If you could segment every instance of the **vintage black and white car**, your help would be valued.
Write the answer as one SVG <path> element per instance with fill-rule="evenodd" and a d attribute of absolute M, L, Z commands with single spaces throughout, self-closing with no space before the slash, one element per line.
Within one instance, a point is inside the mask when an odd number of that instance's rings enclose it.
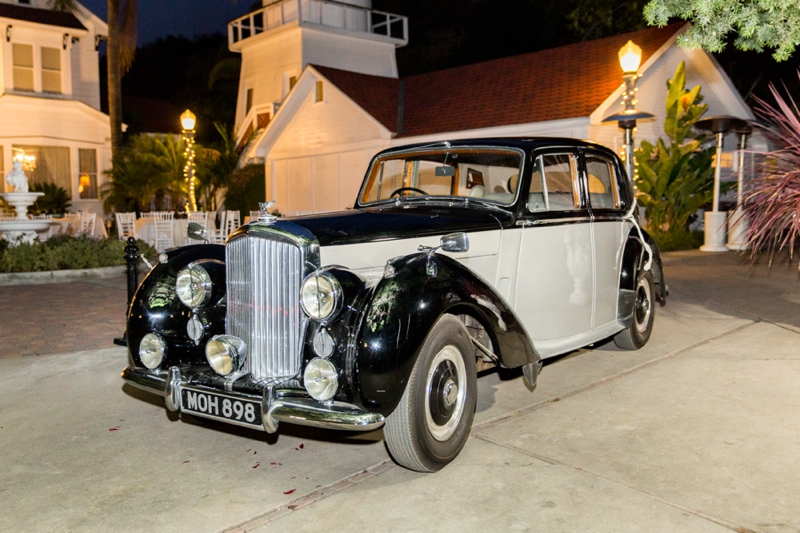
<path fill-rule="evenodd" d="M 634 221 L 634 189 L 615 153 L 601 146 L 571 139 L 532 139 L 480 139 L 407 146 L 380 152 L 371 162 L 352 211 L 286 219 L 265 215 L 231 233 L 225 245 L 197 244 L 167 251 L 140 285 L 130 305 L 126 332 L 130 362 L 121 375 L 128 383 L 165 397 L 167 409 L 275 433 L 280 422 L 346 430 L 372 430 L 382 426 L 387 449 L 398 464 L 417 471 L 437 471 L 455 458 L 468 438 L 476 405 L 478 372 L 493 366 L 520 369 L 532 388 L 545 359 L 612 338 L 621 349 L 638 349 L 650 339 L 656 302 L 663 304 L 668 295 L 657 245 Z M 199 226 L 189 233 L 203 239 Z"/>

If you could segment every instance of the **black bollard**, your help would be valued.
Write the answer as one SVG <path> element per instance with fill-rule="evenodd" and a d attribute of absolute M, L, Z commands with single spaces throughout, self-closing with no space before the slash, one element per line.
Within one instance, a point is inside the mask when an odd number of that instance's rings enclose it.
<path fill-rule="evenodd" d="M 125 253 L 124 257 L 127 264 L 127 284 L 128 290 L 127 301 L 128 307 L 130 304 L 138 285 L 137 264 L 139 250 L 133 237 L 129 237 L 125 249 L 124 248 Z"/>
<path fill-rule="evenodd" d="M 125 249 L 124 258 L 127 264 L 127 296 L 126 317 L 127 319 L 127 310 L 130 306 L 132 300 L 138 285 L 137 264 L 139 250 L 133 237 L 129 237 Z M 122 338 L 114 338 L 114 344 L 127 347 L 126 332 L 124 332 Z"/>

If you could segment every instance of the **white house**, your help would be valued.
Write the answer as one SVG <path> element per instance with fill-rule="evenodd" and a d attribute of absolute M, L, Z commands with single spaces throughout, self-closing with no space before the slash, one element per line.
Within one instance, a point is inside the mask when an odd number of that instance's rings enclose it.
<path fill-rule="evenodd" d="M 104 181 L 103 169 L 110 168 L 110 128 L 108 116 L 100 111 L 100 85 L 98 57 L 98 45 L 107 35 L 107 24 L 81 5 L 74 13 L 50 11 L 48 0 L 0 0 L 0 168 L 3 177 L 10 170 L 14 159 L 22 159 L 31 183 L 53 182 L 72 194 L 72 209 L 103 212 L 98 189 Z"/>
<path fill-rule="evenodd" d="M 407 43 L 407 19 L 370 10 L 370 0 L 328 2 L 324 0 L 283 0 L 229 23 L 229 48 L 243 55 L 237 118 L 239 143 L 248 142 L 243 159 L 265 163 L 267 197 L 277 201 L 277 209 L 288 214 L 337 210 L 352 206 L 369 160 L 379 150 L 404 144 L 473 137 L 518 136 L 565 136 L 592 140 L 623 153 L 623 133 L 615 123 L 603 124 L 602 119 L 621 110 L 622 78 L 617 52 L 630 39 L 643 49 L 637 108 L 657 116 L 650 122 L 640 121 L 634 137 L 654 142 L 663 132 L 665 83 L 682 60 L 686 62 L 687 86 L 701 84 L 710 115 L 730 115 L 750 119 L 753 115 L 719 65 L 705 51 L 686 51 L 676 46 L 676 37 L 687 27 L 679 24 L 398 79 L 394 49 Z M 735 150 L 736 139 L 730 135 L 725 150 Z"/>

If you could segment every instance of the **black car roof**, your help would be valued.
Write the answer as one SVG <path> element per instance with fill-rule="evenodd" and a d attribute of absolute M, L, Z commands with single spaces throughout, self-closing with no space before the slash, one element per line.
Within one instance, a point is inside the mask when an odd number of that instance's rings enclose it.
<path fill-rule="evenodd" d="M 450 147 L 475 146 L 496 147 L 500 148 L 504 147 L 515 148 L 527 151 L 541 148 L 556 147 L 580 147 L 597 149 L 615 155 L 613 151 L 604 146 L 594 142 L 571 138 L 549 137 L 497 137 L 493 138 L 475 138 L 452 140 L 445 140 L 423 143 L 417 143 L 393 147 L 380 152 L 375 156 L 422 148 L 438 149 Z"/>

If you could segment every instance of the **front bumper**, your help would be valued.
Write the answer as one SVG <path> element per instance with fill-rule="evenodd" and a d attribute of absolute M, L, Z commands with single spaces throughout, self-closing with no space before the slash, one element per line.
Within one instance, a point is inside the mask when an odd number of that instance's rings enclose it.
<path fill-rule="evenodd" d="M 124 369 L 121 376 L 126 382 L 140 389 L 164 396 L 167 408 L 174 412 L 181 411 L 181 387 L 188 386 L 224 394 L 260 402 L 263 428 L 268 433 L 276 433 L 279 422 L 285 422 L 323 428 L 356 431 L 368 431 L 381 427 L 385 419 L 381 414 L 367 412 L 354 405 L 340 402 L 321 403 L 295 389 L 282 389 L 269 385 L 254 386 L 251 382 L 250 389 L 261 388 L 261 395 L 239 391 L 231 391 L 192 382 L 182 377 L 180 368 L 172 366 L 167 372 L 155 373 L 128 366 Z"/>

